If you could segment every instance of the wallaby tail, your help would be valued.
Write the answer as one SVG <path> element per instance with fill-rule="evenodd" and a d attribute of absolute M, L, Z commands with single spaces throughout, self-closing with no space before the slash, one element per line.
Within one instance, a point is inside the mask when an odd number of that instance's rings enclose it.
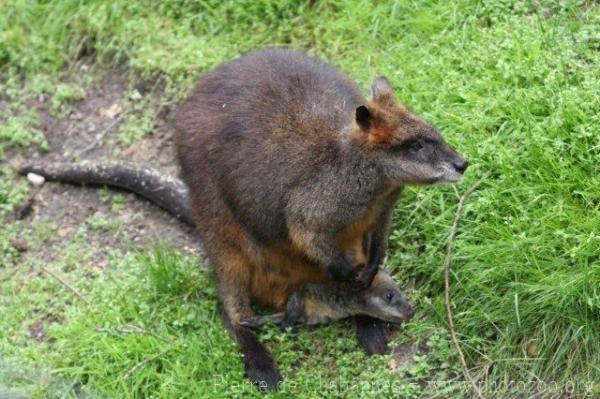
<path fill-rule="evenodd" d="M 80 184 L 86 184 L 103 185 L 120 188 L 133 192 L 149 200 L 167 211 L 181 221 L 190 225 L 194 225 L 187 188 L 182 181 L 171 176 L 165 175 L 154 169 L 140 166 L 130 162 L 120 161 L 105 161 L 101 162 L 85 161 L 74 163 L 46 163 L 42 161 L 35 162 L 24 162 L 16 168 L 20 174 L 34 173 L 42 176 L 48 180 Z"/>

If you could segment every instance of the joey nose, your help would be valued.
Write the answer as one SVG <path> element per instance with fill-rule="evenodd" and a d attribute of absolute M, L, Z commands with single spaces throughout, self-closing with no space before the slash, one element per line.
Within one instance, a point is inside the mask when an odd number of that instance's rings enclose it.
<path fill-rule="evenodd" d="M 453 167 L 454 165 L 455 170 L 461 174 L 463 174 L 466 170 L 469 164 L 467 159 L 462 158 L 458 161 L 453 162 Z"/>

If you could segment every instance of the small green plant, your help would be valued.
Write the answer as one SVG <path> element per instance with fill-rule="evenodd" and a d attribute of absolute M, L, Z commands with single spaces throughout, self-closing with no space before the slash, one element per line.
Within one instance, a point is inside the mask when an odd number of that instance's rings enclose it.
<path fill-rule="evenodd" d="M 123 195 L 119 194 L 115 194 L 112 198 L 111 207 L 111 211 L 115 213 L 117 213 L 124 209 L 125 203 L 125 199 Z"/>
<path fill-rule="evenodd" d="M 15 183 L 12 171 L 6 168 L 0 168 L 0 221 L 9 212 L 13 210 L 16 205 L 21 203 L 25 199 L 25 195 L 27 192 L 27 186 L 23 181 Z"/>
<path fill-rule="evenodd" d="M 154 131 L 154 116 L 151 110 L 146 110 L 139 114 L 131 114 L 125 117 L 123 124 L 119 127 L 119 140 L 124 147 L 127 147 L 144 137 L 153 133 Z"/>
<path fill-rule="evenodd" d="M 84 89 L 76 84 L 61 83 L 56 86 L 55 91 L 51 98 L 51 109 L 54 114 L 57 115 L 65 111 L 65 106 L 73 102 L 84 98 L 86 94 Z"/>
<path fill-rule="evenodd" d="M 109 217 L 104 216 L 95 214 L 89 217 L 86 221 L 89 226 L 93 229 L 98 230 L 103 229 L 107 230 L 118 231 L 122 224 L 122 222 L 118 220 L 114 220 Z"/>
<path fill-rule="evenodd" d="M 39 128 L 39 120 L 37 114 L 34 110 L 23 110 L 19 113 L 5 115 L 0 116 L 0 150 L 5 147 L 11 147 L 24 148 L 29 146 L 34 143 L 38 144 L 42 150 L 48 150 L 48 144 L 44 135 Z"/>
<path fill-rule="evenodd" d="M 104 186 L 98 190 L 99 197 L 102 202 L 107 203 L 111 197 L 111 192 L 108 187 Z"/>

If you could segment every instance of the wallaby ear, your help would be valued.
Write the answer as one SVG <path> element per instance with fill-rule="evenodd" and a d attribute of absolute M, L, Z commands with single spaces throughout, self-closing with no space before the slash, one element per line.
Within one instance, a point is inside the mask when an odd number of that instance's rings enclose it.
<path fill-rule="evenodd" d="M 363 134 L 361 136 L 366 138 L 373 143 L 379 143 L 388 141 L 391 135 L 392 130 L 384 124 L 381 123 L 381 119 L 377 116 L 377 110 L 370 109 L 368 106 L 362 105 L 355 109 L 355 118 L 356 122 Z"/>
<path fill-rule="evenodd" d="M 371 88 L 372 100 L 375 102 L 380 104 L 391 105 L 395 103 L 395 100 L 392 86 L 387 78 L 383 76 L 380 76 L 373 81 Z"/>
<path fill-rule="evenodd" d="M 373 115 L 369 109 L 364 105 L 360 105 L 362 106 L 357 107 L 355 111 L 355 118 L 356 122 L 359 126 L 359 127 L 365 131 L 367 131 L 372 124 Z"/>

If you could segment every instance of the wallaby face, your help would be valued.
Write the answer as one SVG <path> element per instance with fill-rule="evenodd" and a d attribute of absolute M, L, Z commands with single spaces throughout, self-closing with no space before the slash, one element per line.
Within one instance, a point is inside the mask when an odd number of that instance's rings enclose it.
<path fill-rule="evenodd" d="M 358 106 L 355 112 L 355 118 L 356 124 L 354 136 L 372 159 L 374 158 L 388 179 L 399 184 L 428 184 L 440 182 L 453 182 L 458 181 L 468 166 L 468 161 L 450 147 L 439 133 L 437 129 L 396 102 L 392 88 L 386 78 L 380 77 L 375 80 L 372 86 L 372 95 L 367 105 Z"/>
<path fill-rule="evenodd" d="M 368 315 L 376 317 L 393 323 L 397 323 L 411 319 L 414 315 L 414 310 L 403 292 L 387 273 L 379 272 L 368 289 L 366 295 L 365 300 L 368 310 Z"/>

